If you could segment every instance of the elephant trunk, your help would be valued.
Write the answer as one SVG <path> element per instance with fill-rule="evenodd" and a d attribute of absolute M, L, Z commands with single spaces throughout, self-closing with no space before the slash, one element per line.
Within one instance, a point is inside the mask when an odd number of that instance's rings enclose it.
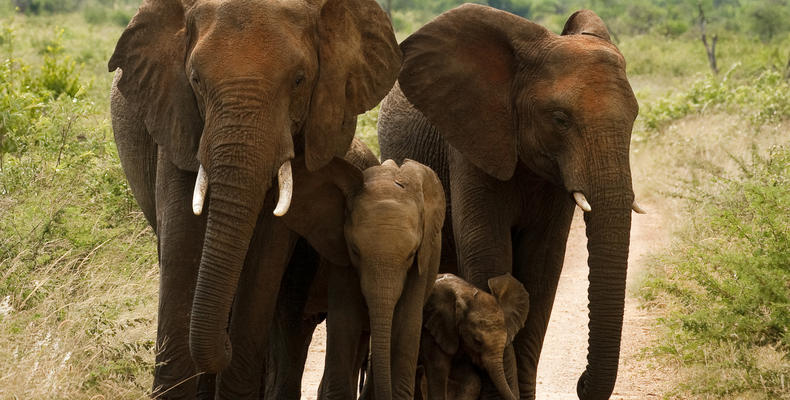
<path fill-rule="evenodd" d="M 362 291 L 367 303 L 369 311 L 371 332 L 371 360 L 375 398 L 379 400 L 391 400 L 393 391 L 392 384 L 392 354 L 391 350 L 393 317 L 395 308 L 403 289 L 405 278 L 405 273 L 399 273 L 392 268 L 360 268 L 361 271 L 371 271 L 372 276 L 360 276 Z"/>
<path fill-rule="evenodd" d="M 492 382 L 501 396 L 505 399 L 510 400 L 517 400 L 518 397 L 513 393 L 507 381 L 504 367 L 503 358 L 501 357 L 493 357 L 482 360 L 483 366 L 489 375 Z M 503 352 L 499 353 L 503 355 Z"/>
<path fill-rule="evenodd" d="M 207 225 L 190 321 L 190 351 L 198 371 L 212 373 L 220 372 L 231 360 L 231 346 L 227 329 L 231 305 L 236 292 L 239 279 L 258 218 L 278 167 L 293 156 L 292 144 L 281 136 L 269 133 L 268 137 L 275 137 L 272 143 L 261 145 L 251 138 L 267 137 L 267 133 L 250 127 L 244 130 L 219 134 L 207 126 L 203 142 L 207 147 L 202 160 L 207 161 L 205 167 L 208 178 L 208 208 Z M 229 138 L 233 141 L 222 142 L 216 138 Z"/>
<path fill-rule="evenodd" d="M 602 166 L 596 168 L 591 186 L 590 199 L 592 210 L 585 213 L 586 232 L 588 237 L 589 292 L 589 321 L 588 366 L 577 383 L 577 393 L 580 399 L 585 400 L 608 399 L 613 391 L 617 375 L 624 308 L 627 263 L 630 237 L 631 217 L 631 208 L 634 198 L 631 186 L 630 170 L 628 162 L 627 146 L 625 151 L 618 156 L 613 156 Z"/>

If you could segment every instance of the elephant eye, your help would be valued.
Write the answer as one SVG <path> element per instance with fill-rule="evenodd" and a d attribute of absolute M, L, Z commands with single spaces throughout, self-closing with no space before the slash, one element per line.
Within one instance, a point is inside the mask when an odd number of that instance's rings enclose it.
<path fill-rule="evenodd" d="M 350 247 L 351 252 L 354 257 L 358 258 L 360 254 L 360 252 L 357 246 L 352 244 Z"/>
<path fill-rule="evenodd" d="M 302 84 L 304 80 L 304 75 L 302 74 L 298 74 L 294 81 L 294 88 L 298 87 Z"/>
<path fill-rule="evenodd" d="M 552 111 L 552 118 L 554 122 L 559 128 L 564 130 L 569 128 L 571 124 L 570 117 L 565 113 L 561 111 Z"/>

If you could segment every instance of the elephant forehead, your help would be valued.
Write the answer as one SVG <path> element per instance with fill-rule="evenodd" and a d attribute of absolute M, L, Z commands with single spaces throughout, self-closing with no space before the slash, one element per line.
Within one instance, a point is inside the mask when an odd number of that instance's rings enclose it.
<path fill-rule="evenodd" d="M 404 199 L 382 198 L 376 194 L 360 195 L 351 213 L 351 220 L 353 225 L 389 226 L 390 227 L 395 226 L 414 229 L 418 228 L 421 224 L 421 219 L 415 202 L 410 199 Z"/>
<path fill-rule="evenodd" d="M 308 40 L 314 29 L 310 22 L 316 19 L 304 8 L 283 5 L 277 2 L 273 3 L 244 0 L 231 0 L 215 5 L 214 11 L 197 9 L 193 13 L 196 33 L 199 38 L 195 51 L 203 54 L 204 61 L 229 67 L 229 71 L 235 70 L 245 65 L 258 66 L 265 60 L 274 60 L 287 63 L 297 61 L 304 56 L 300 50 L 308 50 L 298 43 Z"/>
<path fill-rule="evenodd" d="M 470 321 L 477 329 L 486 330 L 493 330 L 502 329 L 504 326 L 504 314 L 501 308 L 493 297 L 489 295 L 490 299 L 485 298 L 478 294 L 477 300 L 471 308 L 469 314 Z"/>

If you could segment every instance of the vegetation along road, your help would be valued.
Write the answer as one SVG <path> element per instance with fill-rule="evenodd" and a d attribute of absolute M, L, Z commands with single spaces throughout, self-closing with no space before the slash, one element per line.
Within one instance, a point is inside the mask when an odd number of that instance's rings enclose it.
<path fill-rule="evenodd" d="M 590 7 L 602 17 L 626 60 L 629 79 L 641 106 L 630 144 L 635 195 L 650 214 L 633 216 L 630 265 L 620 373 L 614 399 L 790 399 L 790 123 L 790 2 L 786 0 L 651 1 L 647 0 L 483 0 L 487 4 L 519 14 L 558 32 L 573 10 Z M 112 77 L 106 66 L 116 41 L 138 5 L 139 0 L 0 0 L 0 399 L 141 399 L 150 393 L 154 364 L 158 279 L 155 238 L 128 189 L 113 140 L 108 95 Z M 539 399 L 572 399 L 578 375 L 586 361 L 586 277 L 584 224 L 576 218 L 539 373 Z M 399 41 L 439 13 L 459 4 L 459 0 L 387 0 Z M 304 398 L 313 399 L 323 362 L 319 330 L 306 372 Z M 360 117 L 356 135 L 377 150 L 375 126 L 378 113 L 376 108 Z"/>

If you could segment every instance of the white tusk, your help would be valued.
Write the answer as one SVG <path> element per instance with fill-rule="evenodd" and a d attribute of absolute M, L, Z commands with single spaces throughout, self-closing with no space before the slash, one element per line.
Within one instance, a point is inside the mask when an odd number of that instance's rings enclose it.
<path fill-rule="evenodd" d="M 204 167 L 200 165 L 196 181 L 193 196 L 192 207 L 194 215 L 201 215 L 203 208 L 206 194 L 208 186 L 208 182 L 206 173 Z"/>
<path fill-rule="evenodd" d="M 284 162 L 278 171 L 279 199 L 276 207 L 273 213 L 276 216 L 282 216 L 286 214 L 290 206 L 292 196 L 293 184 L 292 170 L 290 160 Z"/>
<path fill-rule="evenodd" d="M 573 197 L 576 203 L 582 210 L 586 212 L 590 212 L 591 211 L 591 207 L 586 198 L 581 192 L 573 192 Z"/>
<path fill-rule="evenodd" d="M 633 211 L 639 214 L 647 214 L 647 211 L 644 209 L 638 204 L 636 200 L 634 200 L 632 204 L 632 207 Z"/>

